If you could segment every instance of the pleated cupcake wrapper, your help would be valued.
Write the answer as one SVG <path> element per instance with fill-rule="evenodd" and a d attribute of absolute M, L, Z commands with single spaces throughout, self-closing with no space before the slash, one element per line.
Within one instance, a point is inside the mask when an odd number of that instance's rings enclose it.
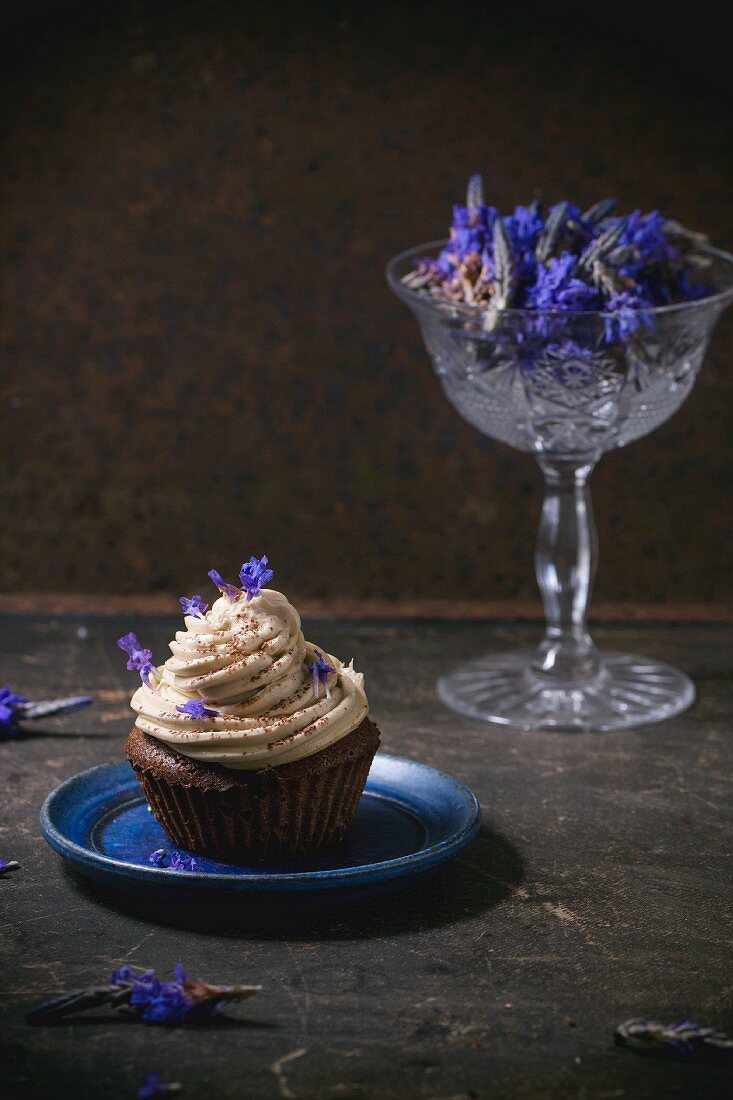
<path fill-rule="evenodd" d="M 139 769 L 135 769 L 147 799 L 158 821 L 174 844 L 189 851 L 226 860 L 275 860 L 292 857 L 322 848 L 342 838 L 352 821 L 367 778 L 374 752 L 370 749 L 356 757 L 299 778 L 277 779 L 277 773 L 258 773 L 254 784 L 233 785 L 225 790 L 207 790 L 169 783 Z"/>

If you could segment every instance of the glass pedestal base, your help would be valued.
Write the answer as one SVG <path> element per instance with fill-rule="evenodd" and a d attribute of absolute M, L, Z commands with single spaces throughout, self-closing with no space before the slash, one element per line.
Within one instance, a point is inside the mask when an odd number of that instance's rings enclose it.
<path fill-rule="evenodd" d="M 666 664 L 632 654 L 601 652 L 601 672 L 590 681 L 557 683 L 538 673 L 531 667 L 537 652 L 527 651 L 494 655 L 472 661 L 443 676 L 437 683 L 438 695 L 443 703 L 461 715 L 486 722 L 514 727 L 521 730 L 606 731 L 625 729 L 657 722 L 674 716 L 689 707 L 695 698 L 695 686 L 685 674 Z"/>

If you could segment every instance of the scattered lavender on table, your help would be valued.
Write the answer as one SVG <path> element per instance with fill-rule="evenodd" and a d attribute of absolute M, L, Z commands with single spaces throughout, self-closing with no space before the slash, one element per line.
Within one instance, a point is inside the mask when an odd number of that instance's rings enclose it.
<path fill-rule="evenodd" d="M 31 701 L 19 695 L 6 685 L 0 691 L 0 740 L 6 740 L 15 737 L 21 732 L 19 723 L 28 720 L 35 720 L 66 711 L 78 709 L 94 702 L 93 696 L 84 695 L 35 701 Z"/>
<path fill-rule="evenodd" d="M 180 600 L 184 615 L 202 619 L 204 618 L 209 605 L 203 602 L 201 595 L 195 595 L 191 598 L 181 597 Z"/>
<path fill-rule="evenodd" d="M 80 709 L 94 703 L 94 697 L 90 695 L 80 695 L 28 702 L 19 708 L 19 717 L 23 720 L 33 720 L 72 710 Z"/>
<path fill-rule="evenodd" d="M 615 1043 L 639 1053 L 675 1060 L 718 1060 L 733 1064 L 733 1037 L 723 1032 L 688 1021 L 678 1024 L 665 1025 L 659 1022 L 640 1018 L 629 1020 L 619 1025 L 614 1034 Z"/>
<path fill-rule="evenodd" d="M 261 986 L 233 985 L 214 985 L 187 977 L 179 963 L 174 969 L 175 979 L 169 982 L 160 981 L 153 970 L 142 971 L 127 965 L 113 972 L 107 984 L 74 991 L 60 996 L 32 1008 L 25 1016 L 29 1024 L 46 1024 L 81 1011 L 106 1005 L 134 1015 L 144 1023 L 176 1025 L 217 1016 L 227 1003 L 237 1003 L 250 998 L 260 991 Z"/>
<path fill-rule="evenodd" d="M 260 591 L 274 576 L 274 571 L 268 568 L 268 558 L 265 554 L 260 560 L 252 556 L 249 562 L 242 565 L 239 576 L 242 585 L 247 594 L 246 598 L 248 603 L 255 596 L 259 595 Z"/>
<path fill-rule="evenodd" d="M 326 697 L 330 699 L 331 694 L 328 676 L 336 673 L 336 669 L 331 666 L 325 659 L 324 654 L 318 650 L 315 650 L 317 660 L 313 662 L 309 662 L 308 666 L 311 671 L 313 677 L 314 689 L 316 698 L 319 697 L 321 683 L 325 686 Z"/>
<path fill-rule="evenodd" d="M 211 717 L 216 717 L 220 715 L 220 711 L 206 706 L 207 697 L 205 696 L 200 699 L 189 700 L 184 704 L 176 706 L 176 710 L 190 718 L 199 720 Z"/>
<path fill-rule="evenodd" d="M 168 1095 L 182 1091 L 183 1087 L 179 1082 L 175 1082 L 165 1083 L 161 1081 L 161 1075 L 156 1073 L 146 1075 L 141 1086 L 138 1090 L 136 1095 L 141 1100 L 152 1100 L 156 1097 Z"/>
<path fill-rule="evenodd" d="M 2 877 L 8 872 L 20 869 L 20 863 L 14 860 L 7 861 L 3 859 L 0 859 L 0 877 Z"/>
<path fill-rule="evenodd" d="M 0 689 L 0 739 L 7 739 L 16 735 L 20 708 L 28 704 L 28 700 L 12 691 L 12 689 L 7 685 Z"/>
<path fill-rule="evenodd" d="M 700 299 L 711 291 L 693 277 L 703 260 L 693 253 L 706 239 L 655 212 L 644 215 L 638 210 L 628 215 L 614 215 L 615 199 L 603 200 L 584 212 L 568 200 L 557 204 L 543 214 L 539 203 L 518 207 L 508 216 L 485 204 L 481 176 L 473 176 L 469 182 L 466 206 L 456 205 L 449 240 L 437 257 L 424 257 L 403 280 L 408 287 L 442 300 L 487 307 L 486 327 L 493 330 L 502 309 L 600 311 L 612 315 L 606 325 L 606 341 L 625 339 L 639 327 L 650 323 L 649 311 L 654 307 Z"/>

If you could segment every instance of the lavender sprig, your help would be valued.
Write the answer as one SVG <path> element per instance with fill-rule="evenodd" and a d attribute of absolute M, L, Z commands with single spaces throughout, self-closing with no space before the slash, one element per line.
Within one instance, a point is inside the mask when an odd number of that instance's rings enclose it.
<path fill-rule="evenodd" d="M 484 205 L 483 184 L 483 179 L 481 174 L 475 174 L 470 178 L 467 190 L 466 206 L 469 211 L 475 211 L 479 208 Z"/>
<path fill-rule="evenodd" d="M 493 235 L 494 255 L 494 297 L 492 304 L 499 310 L 507 308 L 510 304 L 515 282 L 515 268 L 511 241 L 503 218 L 497 218 L 494 223 Z"/>
<path fill-rule="evenodd" d="M 2 877 L 8 872 L 20 869 L 20 862 L 13 860 L 8 861 L 0 858 L 0 877 Z"/>
<path fill-rule="evenodd" d="M 626 220 L 622 218 L 609 226 L 583 250 L 578 259 L 578 272 L 591 276 L 595 265 L 602 262 L 612 251 L 623 236 L 626 225 Z"/>
<path fill-rule="evenodd" d="M 592 206 L 582 214 L 581 219 L 583 224 L 590 229 L 602 223 L 606 218 L 610 216 L 617 205 L 618 200 L 614 198 L 602 200 Z"/>
<path fill-rule="evenodd" d="M 90 695 L 78 695 L 80 696 L 65 697 L 28 702 L 19 707 L 19 717 L 23 720 L 35 720 L 56 714 L 78 709 L 91 705 L 94 701 L 94 697 Z"/>
<path fill-rule="evenodd" d="M 516 208 L 512 214 L 503 216 L 494 208 L 486 205 L 480 176 L 473 176 L 469 182 L 465 206 L 456 205 L 449 240 L 437 257 L 423 257 L 402 280 L 410 289 L 449 302 L 464 303 L 484 308 L 483 327 L 489 331 L 500 330 L 501 312 L 515 308 L 540 311 L 625 312 L 623 322 L 606 325 L 606 342 L 625 341 L 639 326 L 651 324 L 649 311 L 655 307 L 705 298 L 712 290 L 696 280 L 696 272 L 708 262 L 699 247 L 707 240 L 654 211 L 645 215 L 638 210 L 626 216 L 615 215 L 616 199 L 605 199 L 582 211 L 569 200 L 555 204 L 545 217 L 538 202 Z M 569 295 L 563 281 L 555 279 L 551 266 L 559 261 L 572 264 L 574 281 L 578 284 Z M 541 321 L 535 333 L 546 340 L 552 339 L 553 327 Z M 620 304 L 619 295 L 630 295 Z"/>
<path fill-rule="evenodd" d="M 618 1026 L 614 1034 L 615 1043 L 642 1054 L 683 1060 L 706 1059 L 721 1060 L 733 1064 L 733 1037 L 723 1032 L 688 1021 L 678 1024 L 665 1025 L 659 1022 L 639 1018 L 628 1020 Z"/>
<path fill-rule="evenodd" d="M 165 1083 L 161 1081 L 161 1075 L 156 1073 L 145 1075 L 143 1082 L 136 1095 L 141 1100 L 154 1100 L 155 1097 L 166 1096 L 183 1091 L 183 1086 L 178 1082 L 173 1082 Z"/>
<path fill-rule="evenodd" d="M 225 1004 L 243 1002 L 261 991 L 261 986 L 239 985 L 214 985 L 187 977 L 179 963 L 174 969 L 175 979 L 169 982 L 160 981 L 153 970 L 142 971 L 127 965 L 113 972 L 108 983 L 70 992 L 36 1006 L 25 1015 L 29 1024 L 46 1024 L 87 1009 L 104 1005 L 133 1014 L 144 1023 L 177 1025 L 218 1015 Z"/>
<path fill-rule="evenodd" d="M 538 239 L 535 251 L 536 259 L 541 262 L 547 262 L 553 254 L 561 236 L 564 230 L 570 204 L 566 201 L 552 207 L 547 218 L 544 229 Z"/>
<path fill-rule="evenodd" d="M 71 710 L 79 709 L 94 702 L 94 698 L 88 695 L 84 695 L 43 700 L 31 701 L 13 692 L 7 685 L 0 690 L 0 740 L 6 740 L 17 736 L 20 731 L 20 722 L 28 720 L 35 720 Z"/>

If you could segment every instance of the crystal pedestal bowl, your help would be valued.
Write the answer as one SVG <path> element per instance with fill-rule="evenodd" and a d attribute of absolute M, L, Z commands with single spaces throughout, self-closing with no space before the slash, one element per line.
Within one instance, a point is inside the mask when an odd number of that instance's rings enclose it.
<path fill-rule="evenodd" d="M 655 722 L 683 711 L 694 700 L 694 686 L 685 674 L 668 665 L 633 654 L 598 651 L 587 630 L 586 615 L 597 559 L 597 543 L 588 484 L 589 475 L 603 453 L 641 438 L 673 415 L 691 391 L 718 317 L 733 298 L 733 256 L 707 246 L 697 249 L 711 295 L 696 301 L 652 309 L 628 336 L 621 335 L 618 317 L 605 313 L 511 309 L 492 312 L 489 308 L 444 301 L 408 286 L 402 281 L 420 257 L 437 254 L 445 241 L 422 245 L 396 257 L 387 268 L 389 285 L 417 316 L 427 348 L 447 396 L 464 418 L 486 435 L 536 456 L 546 484 L 536 552 L 536 573 L 546 613 L 546 634 L 538 649 L 479 657 L 440 678 L 437 693 L 446 705 L 471 718 L 527 730 L 553 729 L 607 731 Z"/>

